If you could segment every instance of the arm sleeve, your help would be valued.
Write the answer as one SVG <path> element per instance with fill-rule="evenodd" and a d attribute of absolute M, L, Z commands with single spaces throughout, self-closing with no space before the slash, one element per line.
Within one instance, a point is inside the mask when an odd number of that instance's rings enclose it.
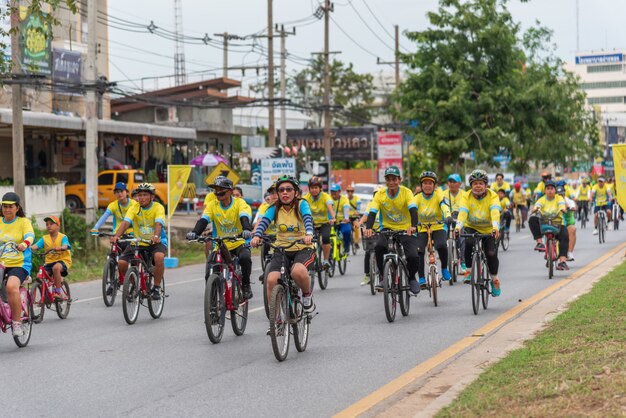
<path fill-rule="evenodd" d="M 244 214 L 240 216 L 240 220 L 243 230 L 247 230 L 250 231 L 252 230 L 252 226 L 250 221 L 250 217 L 246 214 Z"/>
<path fill-rule="evenodd" d="M 351 205 L 347 204 L 343 206 L 343 211 L 344 219 L 348 219 L 350 216 L 350 206 Z"/>
<path fill-rule="evenodd" d="M 498 229 L 499 228 L 500 220 L 501 209 L 498 196 L 494 194 L 494 195 L 491 200 L 490 211 L 492 223 L 492 227 L 496 229 Z"/>
<path fill-rule="evenodd" d="M 108 209 L 107 209 L 94 226 L 93 229 L 100 229 L 102 226 L 106 221 L 112 214 L 112 212 Z"/>
<path fill-rule="evenodd" d="M 314 235 L 314 227 L 312 214 L 310 208 L 310 206 L 307 201 L 301 199 L 299 208 L 301 213 L 305 229 L 307 235 Z"/>
<path fill-rule="evenodd" d="M 409 210 L 411 219 L 411 224 L 412 226 L 416 227 L 419 221 L 418 218 L 418 213 L 417 209 L 414 204 L 413 206 L 409 206 Z"/>
<path fill-rule="evenodd" d="M 34 244 L 34 245 L 41 249 L 42 248 L 44 247 L 44 242 L 43 238 L 41 238 L 35 243 Z"/>
<path fill-rule="evenodd" d="M 193 230 L 193 232 L 197 235 L 201 234 L 206 228 L 209 224 L 209 220 L 205 219 L 203 215 L 197 222 Z"/>
<path fill-rule="evenodd" d="M 271 205 L 266 211 L 259 222 L 253 236 L 259 237 L 263 237 L 262 236 L 268 227 L 275 217 L 275 205 Z"/>
<path fill-rule="evenodd" d="M 62 240 L 61 246 L 67 246 L 68 250 L 72 248 L 71 247 L 69 240 L 67 236 L 64 236 Z"/>

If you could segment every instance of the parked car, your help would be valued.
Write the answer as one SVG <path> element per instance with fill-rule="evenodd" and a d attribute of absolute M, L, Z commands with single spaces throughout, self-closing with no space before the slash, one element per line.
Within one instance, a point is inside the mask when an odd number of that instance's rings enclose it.
<path fill-rule="evenodd" d="M 364 212 L 366 207 L 372 199 L 374 192 L 382 187 L 378 184 L 370 183 L 355 183 L 354 186 L 355 194 L 361 201 L 361 207 L 360 205 L 361 212 Z"/>

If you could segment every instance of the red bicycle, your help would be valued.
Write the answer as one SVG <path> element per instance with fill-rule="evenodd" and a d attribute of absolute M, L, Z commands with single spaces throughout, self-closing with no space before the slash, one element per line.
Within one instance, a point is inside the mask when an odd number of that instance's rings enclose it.
<path fill-rule="evenodd" d="M 248 307 L 248 300 L 244 298 L 242 289 L 241 272 L 237 257 L 233 259 L 224 242 L 237 240 L 241 237 L 233 236 L 225 236 L 223 237 L 199 237 L 196 241 L 202 243 L 213 242 L 213 247 L 207 257 L 207 264 L 205 276 L 204 315 L 206 331 L 211 342 L 215 344 L 219 343 L 223 335 L 226 316 L 226 312 L 230 312 L 230 318 L 233 331 L 238 337 L 244 334 L 247 323 Z"/>
<path fill-rule="evenodd" d="M 118 291 L 123 285 L 124 281 L 123 277 L 120 277 L 118 267 L 118 259 L 123 251 L 117 242 L 112 244 L 104 266 L 102 277 L 102 295 L 105 306 L 109 307 L 113 306 Z M 98 236 L 112 237 L 115 234 L 109 233 L 99 233 Z M 128 236 L 122 236 L 122 240 L 128 238 Z"/>
<path fill-rule="evenodd" d="M 20 317 L 22 324 L 22 335 L 18 336 L 13 336 L 14 341 L 18 347 L 25 347 L 30 340 L 32 327 L 32 303 L 30 294 L 27 289 L 23 287 L 26 282 L 20 288 L 20 293 L 22 309 Z M 10 306 L 7 302 L 6 291 L 6 278 L 4 274 L 5 268 L 0 263 L 0 275 L 2 278 L 2 285 L 0 289 L 0 330 L 5 334 L 12 325 L 12 314 Z M 0 258 L 14 254 L 18 254 L 17 245 L 12 242 L 8 242 L 0 246 Z"/>
<path fill-rule="evenodd" d="M 556 237 L 560 230 L 560 225 L 552 223 L 559 215 L 556 216 L 551 217 L 544 220 L 541 225 L 541 231 L 545 238 L 545 254 L 546 266 L 549 271 L 549 279 L 552 279 L 554 275 L 554 267 L 558 260 L 557 254 L 558 252 L 558 242 Z M 541 217 L 541 212 L 538 213 Z"/>
<path fill-rule="evenodd" d="M 32 318 L 34 323 L 39 323 L 43 321 L 45 312 L 45 308 L 52 309 L 53 303 L 59 319 L 66 319 L 69 313 L 72 300 L 70 290 L 69 284 L 65 278 L 63 278 L 61 287 L 62 291 L 58 295 L 54 292 L 55 286 L 54 279 L 45 269 L 43 263 L 45 259 L 45 255 L 56 252 L 53 250 L 43 253 L 33 253 L 43 261 L 40 267 L 33 285 L 30 292 L 33 303 L 33 313 Z"/>

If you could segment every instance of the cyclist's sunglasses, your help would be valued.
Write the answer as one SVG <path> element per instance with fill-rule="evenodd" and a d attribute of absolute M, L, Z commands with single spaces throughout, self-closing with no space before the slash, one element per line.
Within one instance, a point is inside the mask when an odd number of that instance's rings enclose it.
<path fill-rule="evenodd" d="M 230 189 L 224 189 L 220 190 L 215 190 L 214 194 L 218 197 L 221 197 L 227 194 L 229 190 Z"/>
<path fill-rule="evenodd" d="M 354 193 L 354 190 L 351 190 L 349 189 L 345 191 L 348 193 Z"/>
<path fill-rule="evenodd" d="M 289 193 L 295 190 L 293 187 L 281 187 L 276 190 L 280 193 Z"/>
<path fill-rule="evenodd" d="M 298 225 L 293 225 L 279 224 L 278 226 L 278 230 L 281 232 L 300 232 L 300 229 Z"/>

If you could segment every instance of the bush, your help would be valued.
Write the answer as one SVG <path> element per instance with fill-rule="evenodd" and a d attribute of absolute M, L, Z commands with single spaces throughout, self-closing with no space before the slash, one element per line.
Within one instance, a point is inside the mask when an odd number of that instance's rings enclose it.
<path fill-rule="evenodd" d="M 73 254 L 84 253 L 86 249 L 88 225 L 83 217 L 71 213 L 68 209 L 64 209 L 62 214 L 63 222 L 63 233 L 68 236 L 68 238 L 72 246 Z"/>

